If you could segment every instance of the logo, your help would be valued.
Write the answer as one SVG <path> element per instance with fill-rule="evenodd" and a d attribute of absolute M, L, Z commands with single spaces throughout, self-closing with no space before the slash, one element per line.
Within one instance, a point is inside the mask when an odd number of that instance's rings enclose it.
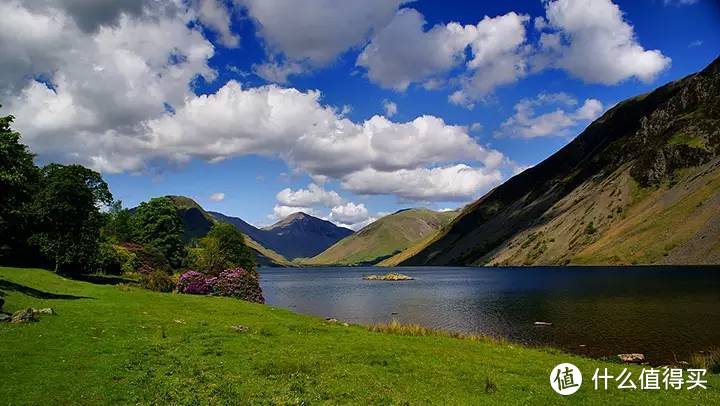
<path fill-rule="evenodd" d="M 568 363 L 562 363 L 553 368 L 550 374 L 550 384 L 554 391 L 559 394 L 565 396 L 574 394 L 580 387 L 582 383 L 582 375 L 579 369 L 575 365 Z"/>

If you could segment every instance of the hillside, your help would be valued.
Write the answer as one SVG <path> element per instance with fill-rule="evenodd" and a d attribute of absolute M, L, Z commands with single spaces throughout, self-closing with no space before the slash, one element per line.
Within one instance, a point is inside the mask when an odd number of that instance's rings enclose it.
<path fill-rule="evenodd" d="M 385 262 L 389 265 L 530 265 L 573 264 L 720 264 L 720 145 L 720 58 L 703 71 L 666 85 L 650 93 L 624 101 L 609 110 L 569 144 L 541 163 L 512 178 L 464 209 L 456 219 L 434 236 Z"/>
<path fill-rule="evenodd" d="M 196 202 L 192 199 L 184 196 L 165 196 L 173 202 L 183 223 L 185 241 L 189 242 L 194 239 L 203 237 L 209 232 L 215 222 L 219 220 L 205 210 Z M 293 264 L 281 255 L 271 249 L 265 247 L 256 241 L 241 229 L 239 230 L 244 233 L 246 245 L 255 251 L 257 263 L 261 266 L 293 266 Z"/>
<path fill-rule="evenodd" d="M 399 211 L 381 218 L 353 234 L 341 240 L 320 254 L 312 258 L 301 260 L 303 264 L 313 265 L 348 264 L 374 264 L 403 250 L 434 233 L 447 224 L 459 213 L 455 211 L 437 212 L 423 208 L 417 208 Z"/>
<path fill-rule="evenodd" d="M 172 404 L 177 405 L 202 404 L 489 404 L 556 404 L 560 398 L 548 386 L 548 371 L 561 362 L 570 362 L 580 367 L 588 383 L 595 368 L 607 368 L 611 375 L 617 375 L 626 367 L 637 378 L 642 367 L 586 358 L 546 349 L 536 349 L 489 339 L 459 339 L 432 332 L 400 330 L 395 334 L 369 331 L 365 326 L 344 325 L 230 298 L 156 293 L 129 285 L 99 285 L 65 279 L 45 270 L 0 268 L 0 295 L 6 298 L 4 310 L 52 307 L 57 315 L 42 316 L 39 322 L 21 325 L 0 322 L 0 369 L 3 373 L 0 395 L 3 404 L 22 405 Z M 708 374 L 708 390 L 619 390 L 612 383 L 608 391 L 592 390 L 592 382 L 571 397 L 575 404 L 719 404 L 720 375 Z"/>

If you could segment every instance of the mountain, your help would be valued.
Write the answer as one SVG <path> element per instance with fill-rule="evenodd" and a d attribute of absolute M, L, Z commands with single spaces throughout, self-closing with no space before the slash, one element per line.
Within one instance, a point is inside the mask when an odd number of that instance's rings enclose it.
<path fill-rule="evenodd" d="M 386 265 L 546 265 L 571 264 L 720 264 L 720 154 L 720 57 L 703 71 L 663 86 L 652 92 L 622 102 L 609 110 L 570 143 L 546 160 L 514 177 L 465 208 L 459 216 L 435 235 L 386 261 Z"/>
<path fill-rule="evenodd" d="M 352 234 L 352 230 L 337 226 L 331 222 L 314 217 L 304 213 L 299 212 L 292 214 L 272 225 L 262 229 L 267 235 L 263 240 L 271 247 L 290 259 L 315 256 L 342 239 Z"/>
<path fill-rule="evenodd" d="M 257 228 L 239 218 L 229 216 L 219 213 L 211 212 L 217 219 L 234 225 L 244 233 L 265 246 L 290 259 L 313 256 L 321 252 L 341 239 L 353 233 L 353 231 L 343 227 L 339 227 L 328 221 L 322 220 L 304 213 L 295 213 L 266 228 Z"/>
<path fill-rule="evenodd" d="M 193 239 L 200 238 L 206 235 L 210 230 L 215 222 L 221 221 L 206 211 L 196 202 L 190 198 L 182 196 L 166 196 L 173 204 L 177 208 L 178 214 L 183 223 L 185 241 L 189 242 Z M 271 249 L 265 247 L 238 227 L 245 237 L 246 244 L 255 252 L 257 263 L 262 266 L 295 266 L 281 255 Z"/>
<path fill-rule="evenodd" d="M 303 260 L 302 264 L 315 265 L 346 264 L 374 264 L 399 252 L 428 236 L 433 234 L 453 219 L 459 213 L 456 211 L 438 212 L 423 208 L 413 208 L 399 211 L 381 218 L 353 234 L 341 240 L 315 257 Z"/>

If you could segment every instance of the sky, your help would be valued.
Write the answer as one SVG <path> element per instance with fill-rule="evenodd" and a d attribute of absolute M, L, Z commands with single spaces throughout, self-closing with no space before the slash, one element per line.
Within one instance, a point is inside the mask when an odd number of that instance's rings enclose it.
<path fill-rule="evenodd" d="M 301 211 L 356 229 L 399 209 L 421 206 L 441 210 L 460 208 L 524 169 L 532 167 L 568 143 L 591 122 L 616 103 L 702 69 L 720 54 L 720 4 L 713 0 L 544 0 L 489 2 L 446 0 L 125 0 L 0 0 L 0 115 L 13 114 L 24 141 L 37 155 L 37 162 L 80 163 L 101 172 L 116 198 L 129 208 L 156 196 L 174 194 L 192 197 L 207 209 L 238 217 L 258 226 L 268 225 L 293 212 Z"/>

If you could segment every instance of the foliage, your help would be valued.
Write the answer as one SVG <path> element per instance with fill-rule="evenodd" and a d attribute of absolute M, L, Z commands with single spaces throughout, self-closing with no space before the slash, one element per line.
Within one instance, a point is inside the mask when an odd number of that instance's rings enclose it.
<path fill-rule="evenodd" d="M 135 242 L 154 247 L 164 255 L 172 267 L 176 268 L 181 266 L 187 254 L 182 238 L 183 234 L 183 224 L 175 208 L 170 200 L 166 198 L 155 198 L 147 202 L 142 202 L 132 217 L 133 238 Z"/>
<path fill-rule="evenodd" d="M 132 221 L 132 214 L 128 209 L 122 208 L 122 202 L 118 200 L 111 205 L 110 210 L 105 215 L 105 223 L 103 229 L 103 237 L 113 242 L 126 242 L 131 241 L 133 237 Z"/>
<path fill-rule="evenodd" d="M 170 275 L 160 270 L 153 270 L 153 271 L 140 274 L 140 285 L 145 288 L 153 291 L 162 292 L 172 292 L 175 287 L 176 283 Z"/>
<path fill-rule="evenodd" d="M 108 242 L 101 242 L 99 247 L 96 265 L 96 271 L 99 273 L 109 275 L 119 275 L 123 273 L 123 258 L 117 248 Z"/>
<path fill-rule="evenodd" d="M 233 225 L 226 223 L 215 223 L 206 237 L 217 240 L 219 250 L 225 258 L 226 262 L 226 267 L 240 267 L 251 270 L 255 269 L 255 261 L 253 253 L 247 246 L 243 234 Z"/>
<path fill-rule="evenodd" d="M 246 270 L 242 268 L 237 268 L 222 271 L 215 279 L 210 282 L 213 294 L 221 296 L 233 297 L 244 300 L 259 303 L 264 303 L 264 299 L 262 295 L 262 291 L 259 284 L 257 273 Z"/>
<path fill-rule="evenodd" d="M 177 289 L 179 292 L 188 294 L 205 295 L 210 294 L 212 290 L 212 285 L 213 279 L 202 273 L 194 271 L 187 271 L 179 276 L 177 284 Z"/>
<path fill-rule="evenodd" d="M 239 267 L 252 270 L 256 269 L 254 255 L 250 248 L 246 246 L 244 236 L 235 226 L 225 223 L 215 223 L 208 235 L 199 240 L 198 245 L 198 249 L 194 251 L 190 262 L 195 268 L 207 274 L 216 275 L 225 269 Z"/>
<path fill-rule="evenodd" d="M 163 254 L 157 249 L 151 246 L 145 246 L 135 243 L 122 243 L 118 245 L 121 255 L 125 255 L 123 266 L 124 272 L 128 272 L 149 273 L 157 270 L 168 274 L 171 273 L 171 268 L 169 263 Z"/>
<path fill-rule="evenodd" d="M 79 165 L 67 165 L 51 164 L 41 169 L 40 188 L 31 205 L 31 211 L 36 223 L 36 228 L 31 240 L 49 260 L 54 262 L 56 272 L 71 274 L 91 272 L 98 254 L 101 222 L 100 206 L 112 204 L 112 196 L 107 185 L 98 173 Z"/>
<path fill-rule="evenodd" d="M 12 130 L 10 126 L 14 118 L 13 116 L 0 117 L 0 258 L 7 257 L 17 257 L 20 250 L 26 250 L 26 241 L 30 233 L 28 221 L 27 205 L 30 201 L 37 188 L 40 175 L 38 168 L 33 163 L 34 156 L 25 145 L 20 143 L 20 134 Z"/>

